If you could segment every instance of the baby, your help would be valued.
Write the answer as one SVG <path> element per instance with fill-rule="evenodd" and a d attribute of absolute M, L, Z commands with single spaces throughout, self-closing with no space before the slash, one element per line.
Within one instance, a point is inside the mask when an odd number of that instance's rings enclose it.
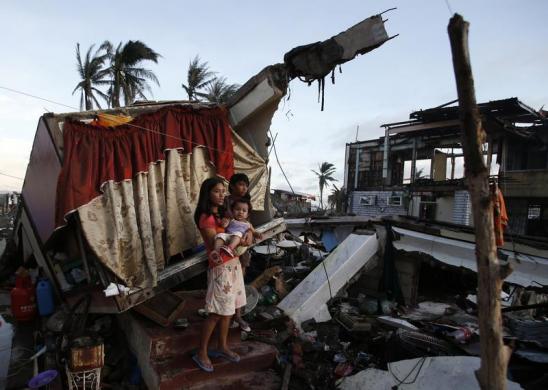
<path fill-rule="evenodd" d="M 232 216 L 234 218 L 229 221 L 224 233 L 218 233 L 215 237 L 215 252 L 218 254 L 220 250 L 225 252 L 232 257 L 234 257 L 234 250 L 240 243 L 242 238 L 249 229 L 255 238 L 260 238 L 261 234 L 257 232 L 247 220 L 251 206 L 249 198 L 243 197 L 234 200 L 231 206 Z"/>

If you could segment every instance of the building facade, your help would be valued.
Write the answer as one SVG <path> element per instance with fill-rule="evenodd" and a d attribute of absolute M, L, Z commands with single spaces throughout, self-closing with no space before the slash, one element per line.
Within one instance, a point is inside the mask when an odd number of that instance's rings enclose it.
<path fill-rule="evenodd" d="M 464 161 L 460 136 L 460 122 L 458 116 L 458 106 L 452 102 L 445 105 L 411 113 L 410 120 L 382 125 L 385 130 L 385 136 L 377 139 L 346 144 L 345 171 L 345 185 L 348 195 L 348 212 L 375 217 L 394 215 L 412 216 L 420 219 L 471 226 L 473 222 L 469 196 L 464 179 Z M 499 187 L 504 195 L 510 219 L 509 231 L 513 234 L 548 237 L 548 121 L 543 115 L 514 98 L 479 104 L 482 123 L 487 135 L 483 148 L 485 161 L 491 174 L 490 181 Z"/>

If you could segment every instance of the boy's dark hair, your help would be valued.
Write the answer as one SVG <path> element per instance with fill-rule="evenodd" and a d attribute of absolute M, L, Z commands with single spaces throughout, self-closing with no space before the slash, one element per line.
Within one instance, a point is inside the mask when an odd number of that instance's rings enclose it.
<path fill-rule="evenodd" d="M 210 200 L 210 193 L 213 188 L 214 187 L 219 184 L 224 184 L 223 180 L 214 176 L 213 178 L 209 178 L 204 181 L 201 186 L 197 206 L 194 215 L 194 220 L 197 226 L 199 225 L 199 219 L 202 214 L 211 215 L 211 210 L 212 206 Z M 218 215 L 224 215 L 224 209 L 219 206 Z"/>
<path fill-rule="evenodd" d="M 231 209 L 233 209 L 237 203 L 243 203 L 248 205 L 248 211 L 251 211 L 252 207 L 250 198 L 249 196 L 245 196 L 243 197 L 239 197 L 233 200 L 231 205 Z"/>
<path fill-rule="evenodd" d="M 249 183 L 249 179 L 247 175 L 243 173 L 235 173 L 231 178 L 229 182 L 229 190 L 232 194 L 232 188 L 239 182 L 244 182 L 249 187 L 250 181 Z"/>

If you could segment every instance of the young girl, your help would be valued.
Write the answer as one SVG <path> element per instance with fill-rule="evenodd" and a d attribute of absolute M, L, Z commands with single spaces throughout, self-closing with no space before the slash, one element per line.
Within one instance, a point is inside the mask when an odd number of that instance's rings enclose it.
<path fill-rule="evenodd" d="M 216 263 L 210 260 L 208 272 L 208 284 L 205 309 L 209 314 L 203 325 L 199 349 L 193 359 L 200 368 L 207 372 L 212 372 L 213 368 L 207 350 L 211 335 L 216 326 L 219 325 L 219 346 L 221 356 L 233 362 L 237 362 L 241 359 L 236 353 L 230 350 L 227 343 L 230 321 L 236 309 L 246 305 L 246 297 L 241 266 L 238 258 L 221 255 Z M 216 234 L 224 231 L 222 224 L 223 207 L 225 196 L 225 188 L 221 179 L 211 178 L 204 181 L 201 187 L 197 206 L 194 217 L 202 236 L 208 255 L 214 250 L 214 243 Z"/>

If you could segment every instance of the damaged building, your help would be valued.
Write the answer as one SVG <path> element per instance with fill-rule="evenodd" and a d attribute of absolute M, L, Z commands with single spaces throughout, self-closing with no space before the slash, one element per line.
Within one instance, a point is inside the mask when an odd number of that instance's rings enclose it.
<path fill-rule="evenodd" d="M 316 201 L 316 197 L 313 195 L 284 190 L 282 189 L 274 189 L 271 193 L 271 200 L 277 211 L 283 215 L 302 214 L 310 213 L 312 210 L 312 201 Z"/>
<path fill-rule="evenodd" d="M 261 263 L 260 269 L 246 274 L 250 284 L 246 312 L 250 317 L 261 296 L 262 304 L 270 302 L 270 309 L 261 311 L 262 320 L 281 319 L 282 312 L 272 305 L 284 295 L 280 271 L 270 266 L 281 260 L 290 262 L 297 244 L 284 240 L 285 220 L 275 217 L 271 202 L 268 164 L 269 130 L 272 118 L 292 79 L 298 78 L 309 83 L 317 81 L 323 96 L 324 80 L 339 65 L 377 48 L 389 40 L 382 15 L 375 15 L 324 41 L 298 47 L 285 54 L 283 63 L 267 66 L 242 86 L 226 105 L 193 101 L 138 102 L 126 107 L 94 111 L 44 114 L 39 118 L 22 189 L 21 201 L 11 240 L 16 250 L 8 260 L 20 267 L 10 282 L 13 291 L 25 300 L 11 299 L 12 313 L 19 313 L 17 320 L 31 323 L 30 327 L 16 326 L 10 376 L 0 378 L 1 383 L 9 379 L 8 387 L 20 388 L 44 378 L 33 373 L 33 362 L 47 373 L 47 379 L 61 387 L 96 389 L 103 387 L 121 388 L 128 384 L 128 366 L 136 375 L 136 385 L 153 389 L 197 389 L 218 388 L 219 384 L 241 388 L 279 388 L 281 380 L 277 367 L 278 348 L 259 336 L 260 324 L 253 333 L 244 334 L 237 328 L 230 330 L 229 341 L 241 357 L 238 367 L 221 356 L 211 356 L 215 374 L 209 374 L 193 359 L 203 324 L 208 262 L 201 237 L 193 217 L 201 185 L 205 179 L 215 176 L 228 179 L 236 172 L 245 173 L 250 181 L 251 221 L 265 243 L 268 260 Z M 43 303 L 35 303 L 36 290 L 43 287 L 48 300 L 48 311 L 42 311 Z M 26 352 L 36 350 L 33 325 L 39 330 L 41 347 L 38 355 Z M 269 259 L 272 246 L 285 255 L 281 258 Z M 320 255 L 306 259 L 323 259 L 327 253 L 318 247 L 311 251 Z M 261 256 L 259 247 L 249 249 L 255 256 Z M 38 322 L 38 310 L 43 319 Z"/>
<path fill-rule="evenodd" d="M 400 215 L 412 216 L 420 219 L 468 226 L 472 225 L 470 198 L 463 177 L 463 157 L 457 106 L 454 101 L 438 107 L 412 112 L 409 120 L 381 125 L 386 135 L 378 139 L 348 143 L 346 149 L 344 183 L 348 193 L 348 211 L 362 216 L 377 217 Z M 491 180 L 497 183 L 505 198 L 510 222 L 508 232 L 518 235 L 548 237 L 548 124 L 542 112 L 537 112 L 516 98 L 512 98 L 478 104 L 487 138 L 484 147 L 485 160 L 490 170 Z"/>

